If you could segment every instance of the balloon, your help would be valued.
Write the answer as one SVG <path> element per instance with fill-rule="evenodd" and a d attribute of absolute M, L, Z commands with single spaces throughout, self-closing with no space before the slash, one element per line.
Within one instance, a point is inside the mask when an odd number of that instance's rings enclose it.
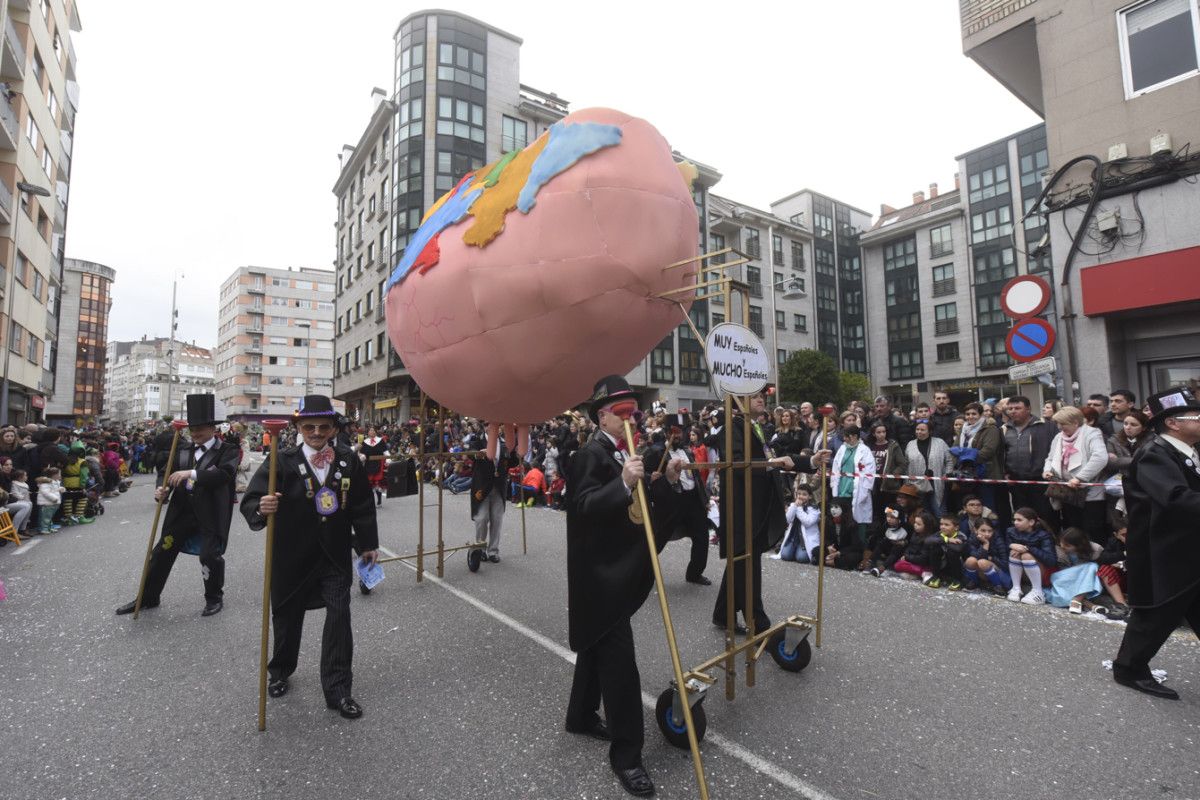
<path fill-rule="evenodd" d="M 668 270 L 663 267 L 698 255 L 698 221 L 685 166 L 676 164 L 666 140 L 647 122 L 612 109 L 586 109 L 568 115 L 526 148 L 469 174 L 431 208 L 388 280 L 386 298 L 387 327 L 392 344 L 420 387 L 443 406 L 491 421 L 537 423 L 587 399 L 598 377 L 627 372 L 683 320 L 692 292 L 656 297 L 665 291 L 696 284 L 697 263 Z"/>

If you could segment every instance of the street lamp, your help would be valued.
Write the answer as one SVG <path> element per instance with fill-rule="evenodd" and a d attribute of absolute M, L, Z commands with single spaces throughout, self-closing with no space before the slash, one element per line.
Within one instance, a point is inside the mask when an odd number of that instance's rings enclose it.
<path fill-rule="evenodd" d="M 306 368 L 305 373 L 304 396 L 310 394 L 309 385 L 310 381 L 311 351 L 311 330 L 312 326 L 309 321 L 299 321 L 295 324 L 299 327 L 306 329 L 306 335 L 305 339 L 306 345 Z"/>
<path fill-rule="evenodd" d="M 8 329 L 5 338 L 3 377 L 0 387 L 0 425 L 9 425 L 10 361 L 13 327 L 13 302 L 16 261 L 20 254 L 17 232 L 21 207 L 19 199 L 13 218 L 12 233 L 14 249 L 14 259 L 10 268 L 6 288 L 6 314 Z M 46 188 L 19 180 L 16 184 L 17 190 L 23 194 L 50 197 L 52 193 Z"/>

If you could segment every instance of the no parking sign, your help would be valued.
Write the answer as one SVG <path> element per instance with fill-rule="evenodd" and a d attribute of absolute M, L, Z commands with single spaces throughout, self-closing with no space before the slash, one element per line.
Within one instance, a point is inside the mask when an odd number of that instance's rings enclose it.
<path fill-rule="evenodd" d="M 1049 323 L 1035 315 L 1041 312 L 1049 302 L 1051 295 L 1050 285 L 1038 276 L 1026 275 L 1014 278 L 1002 289 L 1001 302 L 1004 313 L 1017 321 L 1006 337 L 1006 351 L 1013 360 L 1022 363 L 1038 360 L 1050 354 L 1055 344 L 1055 330 Z"/>

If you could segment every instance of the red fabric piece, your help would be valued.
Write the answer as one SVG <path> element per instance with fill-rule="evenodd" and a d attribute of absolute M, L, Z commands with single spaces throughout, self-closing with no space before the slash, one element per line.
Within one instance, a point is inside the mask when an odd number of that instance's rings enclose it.
<path fill-rule="evenodd" d="M 418 270 L 418 274 L 424 274 L 438 263 L 440 259 L 440 250 L 439 241 L 440 235 L 434 235 L 427 243 L 425 247 L 414 261 L 413 268 Z"/>

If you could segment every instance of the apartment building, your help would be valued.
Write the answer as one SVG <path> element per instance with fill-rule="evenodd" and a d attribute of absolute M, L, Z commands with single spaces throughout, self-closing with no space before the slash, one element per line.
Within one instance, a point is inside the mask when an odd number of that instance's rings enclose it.
<path fill-rule="evenodd" d="M 281 269 L 257 267 L 240 267 L 221 285 L 215 372 L 217 397 L 226 404 L 229 419 L 253 420 L 292 415 L 305 393 L 331 394 L 333 377 L 335 276 L 332 271 L 306 267 Z"/>
<path fill-rule="evenodd" d="M 1039 244 L 1046 233 L 1044 217 L 1034 214 L 1022 222 L 1021 217 L 1037 198 L 1047 160 L 1045 126 L 1039 125 L 958 156 L 955 190 L 939 195 L 937 183 L 913 195 L 912 204 L 899 210 L 884 204 L 878 219 L 861 238 L 867 281 L 868 328 L 879 333 L 871 339 L 872 384 L 877 391 L 907 405 L 946 390 L 955 404 L 1014 394 L 1019 388 L 1008 379 L 1007 370 L 1013 363 L 1005 349 L 1005 340 L 1013 321 L 1001 310 L 1001 289 L 1016 275 L 1034 274 L 1049 279 L 1052 247 Z M 1038 400 L 1060 396 L 1060 386 L 1033 383 L 1020 387 L 1021 393 Z M 961 187 L 960 175 L 966 175 L 966 188 Z M 1052 308 L 1042 315 L 1054 319 Z"/>
<path fill-rule="evenodd" d="M 1056 290 L 1057 355 L 1064 365 L 1065 396 L 1073 398 L 1117 388 L 1130 388 L 1141 398 L 1175 384 L 1200 385 L 1200 287 L 1194 276 L 1200 252 L 1200 195 L 1194 184 L 1200 168 L 1200 119 L 1200 9 L 1196 0 L 1100 0 L 1088 3 L 1053 0 L 964 0 L 960 1 L 963 51 L 1045 120 L 1048 198 L 1038 212 L 1046 216 L 1054 258 L 1050 270 Z"/>
<path fill-rule="evenodd" d="M 55 393 L 45 404 L 44 415 L 48 423 L 63 422 L 76 426 L 84 425 L 106 416 L 104 385 L 106 365 L 107 331 L 111 302 L 111 287 L 116 275 L 115 269 L 95 262 L 68 258 L 64 262 L 59 321 L 57 362 L 55 366 Z"/>
<path fill-rule="evenodd" d="M 816 348 L 829 355 L 842 371 L 867 374 L 869 370 L 862 261 L 858 235 L 871 225 L 871 214 L 810 189 L 804 189 L 771 203 L 770 210 L 774 216 L 805 226 L 812 232 L 812 291 L 815 296 Z"/>
<path fill-rule="evenodd" d="M 186 418 L 186 394 L 213 394 L 215 390 L 215 369 L 212 351 L 189 342 L 160 338 L 149 339 L 143 336 L 141 340 L 108 342 L 104 393 L 104 417 L 112 422 L 126 425 L 165 417 Z"/>
<path fill-rule="evenodd" d="M 63 262 L 75 118 L 79 100 L 73 33 L 82 30 L 75 0 L 9 0 L 0 3 L 0 212 L 0 286 L 4 293 L 0 331 L 6 351 L 1 367 L 6 377 L 7 407 L 0 407 L 0 422 L 20 423 L 43 420 L 45 403 L 54 394 L 59 330 L 59 297 L 63 279 Z M 74 400 L 72 383 L 65 390 Z"/>

